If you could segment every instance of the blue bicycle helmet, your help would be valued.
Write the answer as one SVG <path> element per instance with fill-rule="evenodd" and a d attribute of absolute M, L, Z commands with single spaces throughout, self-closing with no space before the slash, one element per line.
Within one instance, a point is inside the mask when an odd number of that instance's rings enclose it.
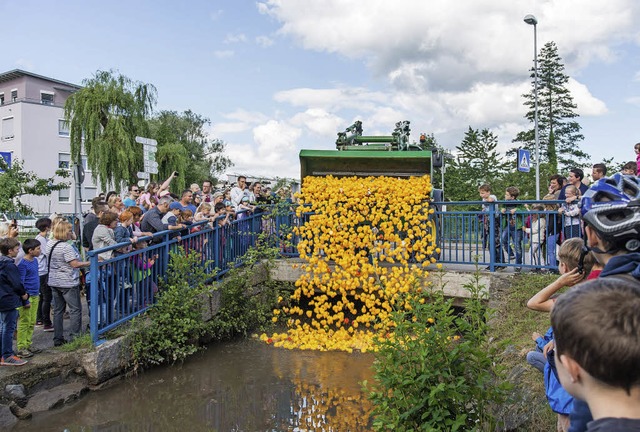
<path fill-rule="evenodd" d="M 640 251 L 640 180 L 634 176 L 617 173 L 610 177 L 601 179 L 594 183 L 581 199 L 581 211 L 584 222 L 598 232 L 602 239 L 614 246 L 612 250 L 619 250 L 623 248 L 629 251 Z"/>

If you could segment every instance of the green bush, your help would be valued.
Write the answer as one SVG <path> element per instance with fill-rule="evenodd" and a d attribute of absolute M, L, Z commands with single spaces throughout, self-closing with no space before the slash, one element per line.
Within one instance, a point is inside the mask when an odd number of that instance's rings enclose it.
<path fill-rule="evenodd" d="M 406 296 L 405 300 L 411 307 L 411 312 L 395 311 L 393 317 L 396 325 L 394 334 L 377 340 L 378 350 L 374 364 L 375 382 L 369 396 L 374 405 L 373 426 L 376 431 L 450 431 L 493 430 L 497 421 L 492 414 L 495 408 L 504 398 L 506 387 L 494 365 L 495 352 L 488 342 L 488 322 L 491 312 L 488 307 L 476 272 L 474 281 L 465 286 L 473 295 L 465 302 L 464 311 L 455 311 L 452 299 L 447 299 L 439 289 Z"/>
<path fill-rule="evenodd" d="M 177 253 L 171 253 L 167 276 L 167 282 L 161 286 L 156 304 L 144 315 L 133 320 L 131 332 L 134 370 L 158 364 L 180 361 L 199 350 L 198 341 L 206 329 L 206 324 L 202 321 L 203 303 L 210 294 L 205 282 L 211 276 L 205 273 L 200 254 L 193 252 L 186 254 L 181 247 Z"/>

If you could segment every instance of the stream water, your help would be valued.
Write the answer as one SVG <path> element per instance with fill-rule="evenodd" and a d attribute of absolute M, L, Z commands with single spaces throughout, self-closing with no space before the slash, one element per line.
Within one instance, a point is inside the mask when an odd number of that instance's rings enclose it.
<path fill-rule="evenodd" d="M 91 393 L 75 403 L 63 409 L 35 416 L 31 421 L 20 421 L 13 431 L 70 431 L 114 431 L 321 431 L 354 432 L 371 430 L 368 412 L 371 408 L 360 385 L 363 380 L 371 380 L 373 355 L 357 353 L 293 351 L 275 348 L 255 340 L 243 340 L 215 345 L 181 365 L 156 368 L 104 390 Z"/>

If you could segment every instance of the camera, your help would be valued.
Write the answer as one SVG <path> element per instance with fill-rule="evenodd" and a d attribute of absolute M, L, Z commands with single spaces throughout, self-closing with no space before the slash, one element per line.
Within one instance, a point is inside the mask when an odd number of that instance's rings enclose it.
<path fill-rule="evenodd" d="M 175 171 L 174 172 L 174 177 L 178 177 L 179 176 L 179 172 Z"/>

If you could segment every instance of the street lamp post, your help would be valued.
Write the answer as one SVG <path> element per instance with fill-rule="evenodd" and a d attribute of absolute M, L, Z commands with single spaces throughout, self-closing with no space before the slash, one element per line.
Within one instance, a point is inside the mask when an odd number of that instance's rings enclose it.
<path fill-rule="evenodd" d="M 538 79 L 537 56 L 537 24 L 538 22 L 535 16 L 529 14 L 524 17 L 524 22 L 530 25 L 533 25 L 534 31 L 534 125 L 535 143 L 536 165 L 535 169 L 536 183 L 536 200 L 540 200 L 540 176 L 539 169 L 540 165 L 539 144 L 538 117 Z"/>

